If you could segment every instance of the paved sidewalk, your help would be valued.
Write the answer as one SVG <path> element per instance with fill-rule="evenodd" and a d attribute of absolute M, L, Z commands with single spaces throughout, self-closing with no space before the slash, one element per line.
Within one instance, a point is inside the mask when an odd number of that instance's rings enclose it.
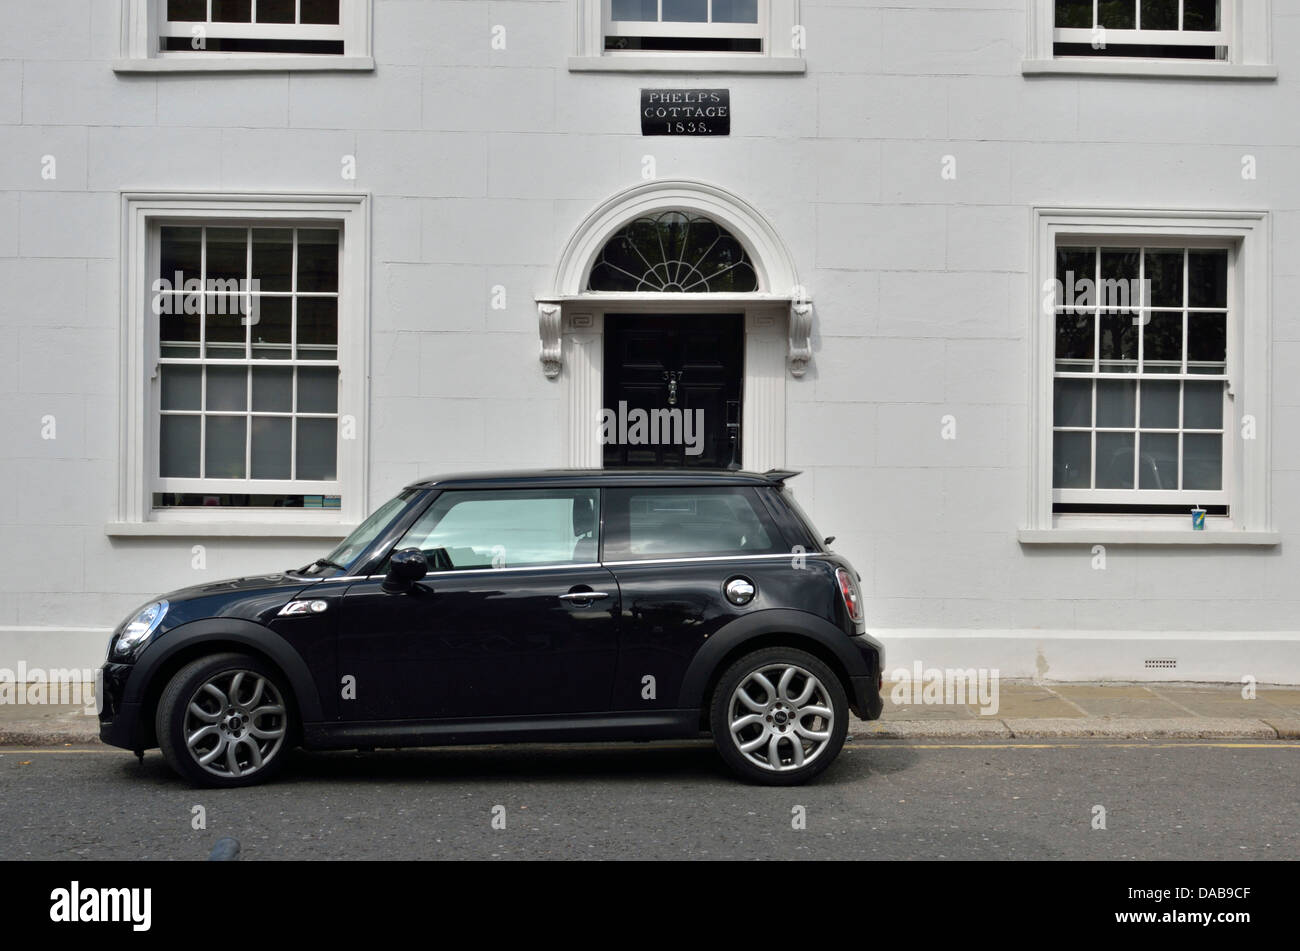
<path fill-rule="evenodd" d="M 1257 686 L 1255 700 L 1243 699 L 1241 685 L 1175 684 L 1039 684 L 1005 681 L 1000 684 L 997 711 L 985 716 L 977 704 L 894 704 L 891 699 L 895 684 L 885 684 L 885 711 L 878 722 L 851 721 L 850 734 L 860 737 L 915 738 L 1060 738 L 1083 737 L 1144 738 L 1300 739 L 1300 687 Z M 81 706 L 0 704 L 0 746 L 49 746 L 98 742 L 97 720 Z M 912 697 L 924 696 L 919 684 Z"/>
<path fill-rule="evenodd" d="M 883 691 L 885 707 L 881 720 L 864 723 L 856 720 L 850 730 L 860 736 L 870 735 L 905 738 L 946 737 L 1060 738 L 1073 737 L 1147 738 L 1225 738 L 1300 739 L 1300 687 L 1256 686 L 1254 699 L 1244 699 L 1242 685 L 1192 684 L 1042 684 L 1002 681 L 996 710 L 985 715 L 978 704 L 895 704 L 891 698 L 896 686 L 887 682 Z M 911 698 L 922 696 L 922 685 L 912 685 Z"/>

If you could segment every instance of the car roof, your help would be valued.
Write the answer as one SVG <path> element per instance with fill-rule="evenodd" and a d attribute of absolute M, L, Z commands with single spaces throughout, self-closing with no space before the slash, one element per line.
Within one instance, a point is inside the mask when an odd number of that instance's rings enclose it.
<path fill-rule="evenodd" d="M 761 486 L 778 485 L 797 473 L 784 470 L 771 470 L 766 473 L 725 470 L 697 469 L 647 470 L 625 469 L 593 469 L 542 469 L 449 474 L 420 479 L 410 483 L 409 488 L 488 488 L 620 486 L 710 486 L 738 485 Z"/>

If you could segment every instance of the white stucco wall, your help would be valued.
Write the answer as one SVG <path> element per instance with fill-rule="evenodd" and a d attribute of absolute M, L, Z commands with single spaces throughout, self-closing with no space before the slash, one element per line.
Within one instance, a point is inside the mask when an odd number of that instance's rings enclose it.
<path fill-rule="evenodd" d="M 372 199 L 370 477 L 372 505 L 418 475 L 469 468 L 561 465 L 561 387 L 541 374 L 534 295 L 546 291 L 563 245 L 588 211 L 639 180 L 648 154 L 659 176 L 715 182 L 754 205 L 777 227 L 815 301 L 814 358 L 804 378 L 787 380 L 787 466 L 806 471 L 792 484 L 821 527 L 862 571 L 872 625 L 886 633 L 893 662 L 1000 666 L 1007 676 L 1300 680 L 1300 374 L 1300 313 L 1293 306 L 1300 280 L 1300 5 L 1273 3 L 1272 42 L 1281 79 L 1265 83 L 1022 76 L 1028 0 L 804 0 L 806 75 L 651 76 L 569 72 L 573 9 L 566 0 L 375 0 L 373 73 L 117 75 L 117 3 L 104 0 L 5 1 L 0 64 L 0 665 L 92 666 L 101 660 L 108 628 L 150 595 L 176 586 L 303 563 L 327 547 L 322 540 L 107 537 L 103 527 L 116 517 L 122 190 L 369 191 Z M 1110 547 L 1106 570 L 1093 570 L 1088 547 L 1025 548 L 1016 539 L 1027 507 L 1031 209 L 1037 205 L 1268 210 L 1273 240 L 1272 506 L 1280 548 Z M 730 138 L 642 138 L 636 108 L 641 86 L 724 85 L 732 91 Z M 1189 662 L 1175 672 L 1142 670 L 1143 657 L 1183 655 Z M 943 414 L 958 418 L 959 439 L 938 439 Z M 507 26 L 507 50 L 490 49 L 492 25 Z M 1242 180 L 1242 155 L 1257 156 L 1258 180 Z M 207 546 L 207 570 L 192 569 L 192 544 Z M 940 178 L 943 156 L 956 156 L 957 180 Z M 341 178 L 342 156 L 356 155 L 357 179 Z M 492 286 L 507 288 L 507 309 L 491 309 Z M 41 179 L 44 155 L 57 158 L 57 180 Z M 42 439 L 44 416 L 56 417 L 58 439 Z"/>

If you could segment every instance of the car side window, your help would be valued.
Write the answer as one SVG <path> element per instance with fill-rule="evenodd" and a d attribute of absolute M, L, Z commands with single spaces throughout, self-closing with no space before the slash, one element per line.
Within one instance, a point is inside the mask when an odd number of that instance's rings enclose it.
<path fill-rule="evenodd" d="M 778 553 L 784 550 L 780 535 L 752 488 L 741 486 L 662 488 L 655 487 L 607 490 L 604 560 L 608 561 Z"/>
<path fill-rule="evenodd" d="M 432 570 L 465 570 L 561 564 L 588 564 L 596 562 L 599 491 L 595 489 L 536 490 L 448 491 L 439 495 L 396 545 L 394 551 L 414 547 L 424 552 Z"/>

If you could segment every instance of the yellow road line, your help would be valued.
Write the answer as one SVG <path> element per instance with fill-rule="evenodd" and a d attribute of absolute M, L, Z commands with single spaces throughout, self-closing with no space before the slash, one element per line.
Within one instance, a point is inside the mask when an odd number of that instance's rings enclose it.
<path fill-rule="evenodd" d="M 1247 743 L 1243 742 L 1149 741 L 1127 742 L 1017 743 L 913 743 L 889 737 L 890 743 L 846 743 L 843 749 L 874 750 L 897 748 L 932 750 L 980 750 L 1003 749 L 1056 750 L 1097 748 L 1119 749 L 1184 748 L 1249 749 L 1300 749 L 1300 743 L 1279 741 Z M 710 741 L 702 740 L 692 745 L 653 745 L 613 742 L 596 746 L 588 744 L 557 745 L 528 743 L 431 747 L 403 747 L 402 752 L 425 751 L 435 749 L 443 751 L 472 752 L 507 750 L 529 751 L 574 750 L 598 751 L 607 749 L 628 750 L 687 751 L 711 747 Z M 0 749 L 0 756 L 55 755 L 104 755 L 129 756 L 129 751 L 117 749 L 51 749 L 11 747 Z M 349 753 L 356 751 L 344 749 L 322 752 Z M 375 752 L 393 752 L 392 748 L 380 748 Z"/>

